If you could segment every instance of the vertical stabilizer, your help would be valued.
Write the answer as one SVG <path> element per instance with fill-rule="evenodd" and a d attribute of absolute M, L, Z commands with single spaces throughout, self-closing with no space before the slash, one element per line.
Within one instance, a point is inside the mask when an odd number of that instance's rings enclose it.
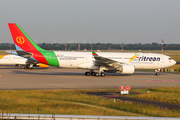
<path fill-rule="evenodd" d="M 34 42 L 24 31 L 18 24 L 14 23 L 8 23 L 12 36 L 13 39 L 15 44 L 16 50 L 19 50 L 27 52 L 36 51 L 45 51 L 45 50 L 41 48 L 35 43 Z"/>
<path fill-rule="evenodd" d="M 29 57 L 26 57 L 29 59 L 40 62 L 40 63 L 44 63 L 45 64 L 59 67 L 59 62 L 56 55 L 53 51 L 47 51 L 39 47 L 25 32 L 17 23 L 8 23 L 12 36 L 13 39 L 16 47 L 16 49 L 20 54 L 20 52 L 26 54 L 27 52 L 31 54 L 33 56 Z"/>

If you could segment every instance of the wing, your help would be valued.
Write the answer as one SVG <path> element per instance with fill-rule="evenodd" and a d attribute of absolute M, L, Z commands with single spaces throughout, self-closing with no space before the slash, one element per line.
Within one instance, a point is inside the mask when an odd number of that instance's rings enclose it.
<path fill-rule="evenodd" d="M 6 50 L 7 53 L 11 53 L 11 54 L 19 56 L 27 59 L 26 64 L 35 64 L 40 63 L 38 61 L 33 58 L 33 53 L 29 52 L 21 51 L 16 50 L 18 51 L 11 51 L 13 52 L 9 51 Z"/>
<path fill-rule="evenodd" d="M 95 62 L 94 60 L 95 65 L 100 65 L 113 67 L 117 68 L 123 64 L 125 64 L 120 62 L 104 57 L 100 56 L 96 53 L 93 51 L 92 54 L 95 60 Z"/>

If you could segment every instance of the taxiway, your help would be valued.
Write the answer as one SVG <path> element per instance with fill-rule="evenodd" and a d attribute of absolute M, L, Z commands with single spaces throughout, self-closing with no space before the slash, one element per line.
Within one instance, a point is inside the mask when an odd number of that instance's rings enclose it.
<path fill-rule="evenodd" d="M 154 72 L 151 72 L 137 71 L 133 74 L 129 75 L 123 75 L 120 73 L 107 73 L 105 77 L 85 76 L 84 74 L 85 70 L 69 69 L 54 68 L 50 69 L 41 69 L 25 70 L 21 67 L 7 66 L 0 66 L 0 89 L 3 90 L 13 90 L 34 89 L 118 89 L 120 85 L 124 85 L 124 86 L 128 85 L 132 88 L 138 88 L 159 87 L 179 87 L 180 85 L 180 74 L 174 73 L 168 73 L 162 72 L 160 76 L 156 76 Z"/>

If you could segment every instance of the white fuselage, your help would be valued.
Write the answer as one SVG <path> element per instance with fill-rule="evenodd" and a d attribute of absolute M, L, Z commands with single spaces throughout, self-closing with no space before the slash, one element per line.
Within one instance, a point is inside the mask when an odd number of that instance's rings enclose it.
<path fill-rule="evenodd" d="M 135 69 L 152 69 L 167 68 L 177 63 L 168 56 L 162 54 L 148 53 L 125 53 L 107 52 L 98 52 L 97 54 L 100 56 L 119 62 L 121 64 L 134 65 Z M 95 60 L 91 52 L 64 52 L 54 51 L 58 59 L 59 63 L 59 67 L 68 68 L 79 68 L 93 70 L 98 70 L 99 68 L 99 66 L 95 66 L 94 61 L 95 63 Z M 0 58 L 0 64 L 9 65 L 17 65 L 15 64 L 21 65 L 25 65 L 27 61 L 27 59 L 19 56 L 13 55 L 1 55 Z"/>
<path fill-rule="evenodd" d="M 15 64 L 21 65 L 25 65 L 27 60 L 28 59 L 15 55 L 1 55 L 0 58 L 0 64 L 9 65 L 17 65 Z"/>
<path fill-rule="evenodd" d="M 167 68 L 177 63 L 168 56 L 162 54 L 148 53 L 125 53 L 107 52 L 98 52 L 97 54 L 100 56 L 117 61 L 120 63 L 125 64 L 130 64 L 135 66 L 135 69 L 152 69 Z M 58 59 L 59 63 L 59 67 L 70 68 L 83 68 L 82 66 L 84 65 L 84 68 L 88 68 L 87 69 L 89 68 L 85 66 L 88 65 L 93 64 L 95 60 L 91 52 L 64 52 L 54 51 Z M 134 58 L 131 57 L 135 56 L 134 57 Z"/>

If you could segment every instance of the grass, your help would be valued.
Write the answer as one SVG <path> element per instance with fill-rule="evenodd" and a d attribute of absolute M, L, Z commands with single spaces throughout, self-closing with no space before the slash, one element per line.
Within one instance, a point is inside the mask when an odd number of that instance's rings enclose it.
<path fill-rule="evenodd" d="M 37 113 L 42 114 L 63 114 L 84 115 L 119 115 L 136 116 L 140 116 L 140 115 L 118 110 L 113 110 L 115 109 L 108 108 L 94 104 L 90 104 L 91 102 L 89 101 L 97 101 L 103 99 L 93 96 L 89 96 L 76 92 L 72 92 L 68 90 L 67 91 L 61 90 L 50 90 L 52 91 L 46 90 L 36 90 L 28 91 L 30 90 L 26 90 L 22 91 L 0 91 L 1 96 L 0 101 L 0 110 L 5 112 L 16 113 L 29 113 L 33 114 Z"/>
<path fill-rule="evenodd" d="M 179 74 L 180 70 L 180 64 L 176 64 L 176 65 L 166 68 L 166 69 L 170 70 L 168 69 L 174 69 L 174 72 L 178 72 Z"/>
<path fill-rule="evenodd" d="M 124 50 L 124 52 L 128 52 L 135 53 L 139 52 L 146 53 L 155 53 L 162 54 L 162 51 L 160 50 L 144 50 L 140 51 L 136 50 Z M 175 56 L 176 55 L 180 55 L 180 50 L 164 50 L 163 53 L 165 55 L 171 56 L 171 55 Z M 122 50 L 102 50 L 102 52 L 122 52 Z"/>
<path fill-rule="evenodd" d="M 180 55 L 178 56 L 176 56 L 170 55 L 171 58 L 177 62 L 180 62 Z"/>
<path fill-rule="evenodd" d="M 172 117 L 180 117 L 180 112 L 177 110 L 171 110 L 159 109 L 155 106 L 151 105 L 147 105 L 129 102 L 125 102 L 121 101 L 115 102 L 113 100 L 95 96 L 83 94 L 80 92 L 92 92 L 96 91 L 101 92 L 105 91 L 109 92 L 118 91 L 116 90 L 1 90 L 0 93 L 0 111 L 11 113 L 19 113 L 36 114 L 34 113 L 43 114 L 61 114 L 82 115 L 97 115 L 130 116 L 151 116 Z"/>
<path fill-rule="evenodd" d="M 140 89 L 135 89 L 131 91 L 135 92 L 139 92 L 143 94 L 132 95 L 134 96 L 130 95 L 129 96 L 137 98 L 152 100 L 171 103 L 178 104 L 180 104 L 180 87 L 166 87 L 164 88 L 156 88 Z M 149 95 L 148 93 L 147 95 L 147 91 L 150 91 Z"/>

